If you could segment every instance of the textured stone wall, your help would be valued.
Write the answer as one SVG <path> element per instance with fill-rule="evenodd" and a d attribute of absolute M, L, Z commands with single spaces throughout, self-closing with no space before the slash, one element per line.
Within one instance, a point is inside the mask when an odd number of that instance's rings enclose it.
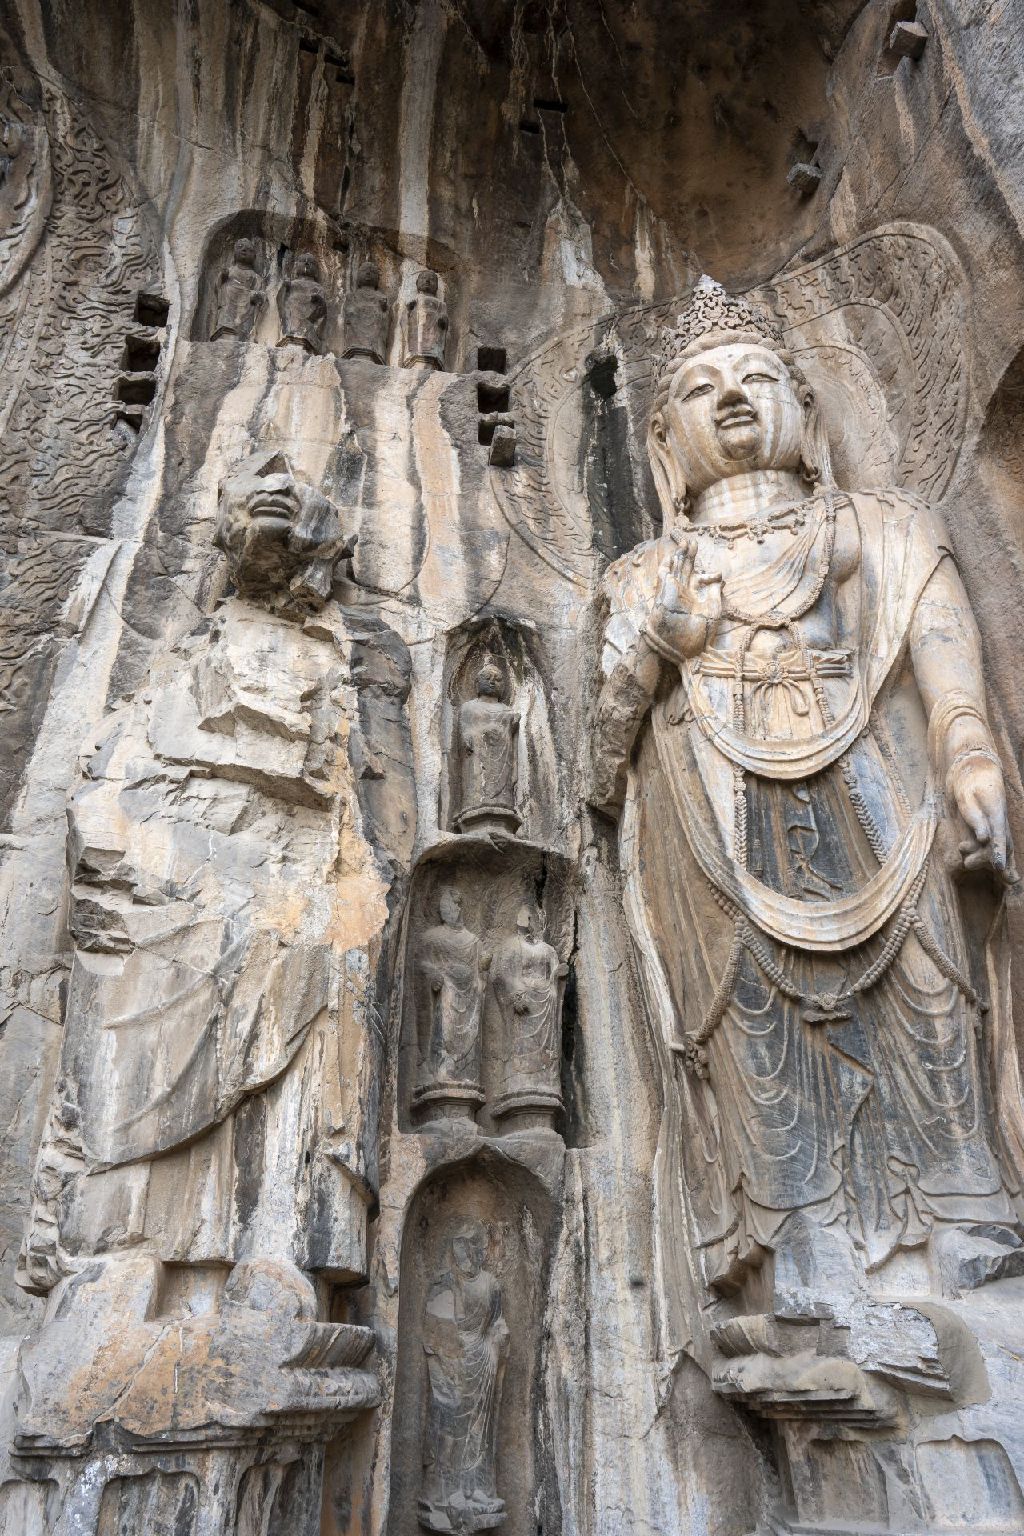
<path fill-rule="evenodd" d="M 972 822 L 1006 802 L 1010 837 L 1024 847 L 1022 788 L 1024 180 L 1019 99 L 1024 24 L 1013 4 L 661 0 L 195 0 L 7 0 L 0 10 L 0 714 L 0 1387 L 0 1532 L 392 1535 L 501 1528 L 517 1536 L 741 1536 L 756 1531 L 1024 1531 L 1021 1299 L 1020 887 Z M 751 648 L 728 676 L 831 730 L 844 678 L 863 678 L 864 712 L 842 749 L 842 816 L 805 769 L 830 870 L 808 899 L 824 933 L 864 837 L 884 876 L 921 801 L 929 848 L 825 981 L 743 927 L 747 886 L 711 875 L 698 831 L 735 806 L 679 733 L 725 739 L 715 700 L 662 611 L 689 612 L 685 572 L 662 578 L 702 515 L 693 482 L 648 430 L 689 341 L 764 340 L 833 464 L 755 460 L 785 493 L 725 508 L 741 532 L 707 537 L 728 602 L 759 560 L 806 560 L 762 601 L 773 625 L 820 564 L 821 585 L 791 618 L 797 661 Z M 802 1156 L 828 1119 L 829 1191 L 752 1194 L 769 1154 L 736 1173 L 735 1138 L 760 1134 L 749 1088 L 790 1094 L 787 1155 Z M 767 723 L 764 772 L 748 767 L 743 814 L 792 851 L 789 811 L 760 811 L 750 780 L 772 780 L 783 751 Z M 725 1043 L 757 1009 L 788 1046 L 774 1067 Z M 730 623 L 699 600 L 702 648 L 727 655 Z M 964 1122 L 953 1174 L 933 1148 Z M 701 275 L 750 300 L 741 316 Z M 796 497 L 797 523 L 765 523 Z"/>

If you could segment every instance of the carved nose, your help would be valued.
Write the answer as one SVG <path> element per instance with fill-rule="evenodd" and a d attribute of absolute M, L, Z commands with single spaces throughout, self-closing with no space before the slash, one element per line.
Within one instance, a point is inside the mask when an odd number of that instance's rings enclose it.
<path fill-rule="evenodd" d="M 718 396 L 718 405 L 720 409 L 740 404 L 749 404 L 749 398 L 744 388 L 737 381 L 722 383 Z"/>

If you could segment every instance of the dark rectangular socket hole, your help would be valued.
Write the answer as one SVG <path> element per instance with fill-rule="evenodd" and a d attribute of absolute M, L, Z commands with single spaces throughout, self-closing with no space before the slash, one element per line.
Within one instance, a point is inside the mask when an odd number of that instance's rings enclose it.
<path fill-rule="evenodd" d="M 540 135 L 541 131 L 541 126 L 539 122 L 533 121 L 526 119 L 521 119 L 519 126 L 521 132 L 532 135 Z"/>
<path fill-rule="evenodd" d="M 135 434 L 141 431 L 143 416 L 142 407 L 124 407 L 116 412 L 114 417 L 115 423 L 122 423 Z"/>
<path fill-rule="evenodd" d="M 122 367 L 129 372 L 139 372 L 154 371 L 158 364 L 161 350 L 159 339 L 148 335 L 130 335 L 126 336 Z"/>
<path fill-rule="evenodd" d="M 152 402 L 156 392 L 156 379 L 150 374 L 126 374 L 118 380 L 116 398 L 126 404 L 146 405 Z"/>
<path fill-rule="evenodd" d="M 135 308 L 135 319 L 137 323 L 157 328 L 165 326 L 169 315 L 169 301 L 159 294 L 140 290 L 136 295 Z"/>
<path fill-rule="evenodd" d="M 547 111 L 561 114 L 565 114 L 569 111 L 568 104 L 560 100 L 535 98 L 534 103 L 535 110 L 540 111 Z"/>
<path fill-rule="evenodd" d="M 480 422 L 478 429 L 478 442 L 482 445 L 489 446 L 493 440 L 496 424 L 493 422 Z"/>
<path fill-rule="evenodd" d="M 477 386 L 478 408 L 481 412 L 507 411 L 509 407 L 510 393 L 510 385 L 492 385 L 481 382 Z"/>
<path fill-rule="evenodd" d="M 477 352 L 477 368 L 481 371 L 502 373 L 506 371 L 507 361 L 506 348 L 497 346 L 480 346 Z"/>

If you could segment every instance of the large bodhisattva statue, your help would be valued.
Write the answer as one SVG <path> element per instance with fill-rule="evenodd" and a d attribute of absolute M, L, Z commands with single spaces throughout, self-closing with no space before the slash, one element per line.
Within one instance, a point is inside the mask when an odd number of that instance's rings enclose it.
<path fill-rule="evenodd" d="M 814 398 L 770 319 L 705 278 L 665 343 L 647 440 L 666 532 L 617 561 L 606 576 L 610 605 L 595 747 L 596 800 L 623 812 L 622 843 L 634 927 L 689 1070 L 682 1134 L 682 1177 L 704 1284 L 748 1314 L 780 1315 L 782 1278 L 836 1296 L 866 1295 L 870 1276 L 902 1252 L 965 1254 L 976 1243 L 991 1274 L 1018 1244 L 1010 1162 L 988 1100 L 977 965 L 972 967 L 954 865 L 1012 880 L 1003 778 L 987 720 L 978 631 L 937 514 L 904 492 L 845 493 L 836 488 Z M 777 1349 L 724 1330 L 716 1340 L 729 1356 Z"/>

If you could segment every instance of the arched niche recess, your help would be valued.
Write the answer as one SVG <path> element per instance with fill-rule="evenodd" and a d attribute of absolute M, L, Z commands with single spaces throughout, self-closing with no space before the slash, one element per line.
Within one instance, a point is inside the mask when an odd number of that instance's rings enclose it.
<path fill-rule="evenodd" d="M 402 271 L 407 264 L 391 242 L 377 231 L 339 225 L 325 216 L 300 218 L 243 208 L 215 225 L 207 240 L 191 332 L 192 340 L 207 341 L 213 332 L 219 275 L 230 265 L 236 241 L 247 238 L 255 249 L 255 270 L 261 278 L 264 300 L 250 341 L 271 346 L 278 340 L 277 294 L 293 257 L 306 252 L 318 262 L 321 282 L 328 294 L 328 314 L 324 332 L 324 354 L 342 352 L 342 306 L 345 293 L 354 286 L 356 273 L 363 263 L 372 262 L 378 269 L 381 294 L 393 300 L 413 279 Z"/>
<path fill-rule="evenodd" d="M 208 341 L 215 332 L 219 278 L 232 264 L 237 240 L 250 241 L 261 302 L 248 341 L 271 347 L 279 340 L 280 327 L 277 298 L 295 257 L 306 253 L 315 259 L 328 304 L 321 351 L 343 357 L 346 343 L 344 312 L 345 297 L 356 288 L 359 269 L 369 263 L 377 269 L 378 290 L 387 308 L 383 362 L 400 367 L 403 359 L 402 319 L 407 302 L 415 296 L 416 275 L 424 266 L 437 273 L 451 328 L 444 367 L 454 369 L 461 351 L 455 332 L 461 335 L 462 283 L 452 251 L 432 241 L 425 258 L 419 251 L 414 258 L 402 253 L 402 239 L 397 231 L 351 223 L 339 224 L 322 213 L 298 218 L 253 208 L 239 210 L 216 224 L 208 236 L 203 258 L 190 334 L 192 341 Z"/>
<path fill-rule="evenodd" d="M 427 1347 L 438 1342 L 436 1329 L 451 1314 L 453 1238 L 469 1226 L 483 1233 L 483 1268 L 493 1300 L 493 1315 L 502 1317 L 507 1334 L 494 1414 L 494 1462 L 496 1494 L 505 1506 L 503 1518 L 488 1527 L 467 1525 L 465 1529 L 497 1529 L 505 1536 L 559 1536 L 561 1525 L 542 1386 L 544 1324 L 550 1255 L 554 1252 L 554 1205 L 541 1179 L 524 1166 L 485 1147 L 471 1158 L 438 1169 L 423 1182 L 411 1200 L 404 1226 L 400 1274 L 400 1307 L 391 1448 L 391 1485 L 388 1536 L 422 1536 L 421 1499 L 431 1485 L 424 1477 L 424 1453 L 435 1453 L 436 1426 L 431 1417 Z M 456 1325 L 448 1333 L 456 1350 Z"/>
<path fill-rule="evenodd" d="M 477 1125 L 487 1135 L 497 1135 L 501 1129 L 490 1112 L 501 1092 L 501 1052 L 500 1023 L 488 976 L 488 959 L 505 937 L 516 933 L 517 917 L 524 906 L 534 917 L 537 932 L 554 948 L 561 964 L 570 964 L 574 940 L 574 882 L 571 861 L 552 850 L 510 837 L 497 845 L 490 838 L 467 835 L 447 838 L 427 851 L 419 861 L 412 877 L 405 929 L 400 1008 L 401 1016 L 398 1080 L 399 1124 L 404 1131 L 419 1129 L 432 1118 L 432 1105 L 416 1103 L 426 1002 L 419 967 L 420 948 L 423 935 L 443 922 L 442 899 L 445 892 L 457 892 L 462 925 L 479 940 L 481 990 L 479 1067 L 479 1102 L 471 1106 Z"/>
<path fill-rule="evenodd" d="M 544 686 L 540 636 L 500 617 L 491 616 L 455 630 L 449 638 L 444 664 L 441 730 L 445 766 L 440 787 L 439 826 L 453 830 L 460 811 L 460 709 L 476 696 L 480 672 L 488 662 L 497 665 L 505 702 L 518 714 L 516 811 L 519 817 L 519 835 L 526 840 L 549 845 L 562 843 L 561 797 L 547 692 Z"/>

